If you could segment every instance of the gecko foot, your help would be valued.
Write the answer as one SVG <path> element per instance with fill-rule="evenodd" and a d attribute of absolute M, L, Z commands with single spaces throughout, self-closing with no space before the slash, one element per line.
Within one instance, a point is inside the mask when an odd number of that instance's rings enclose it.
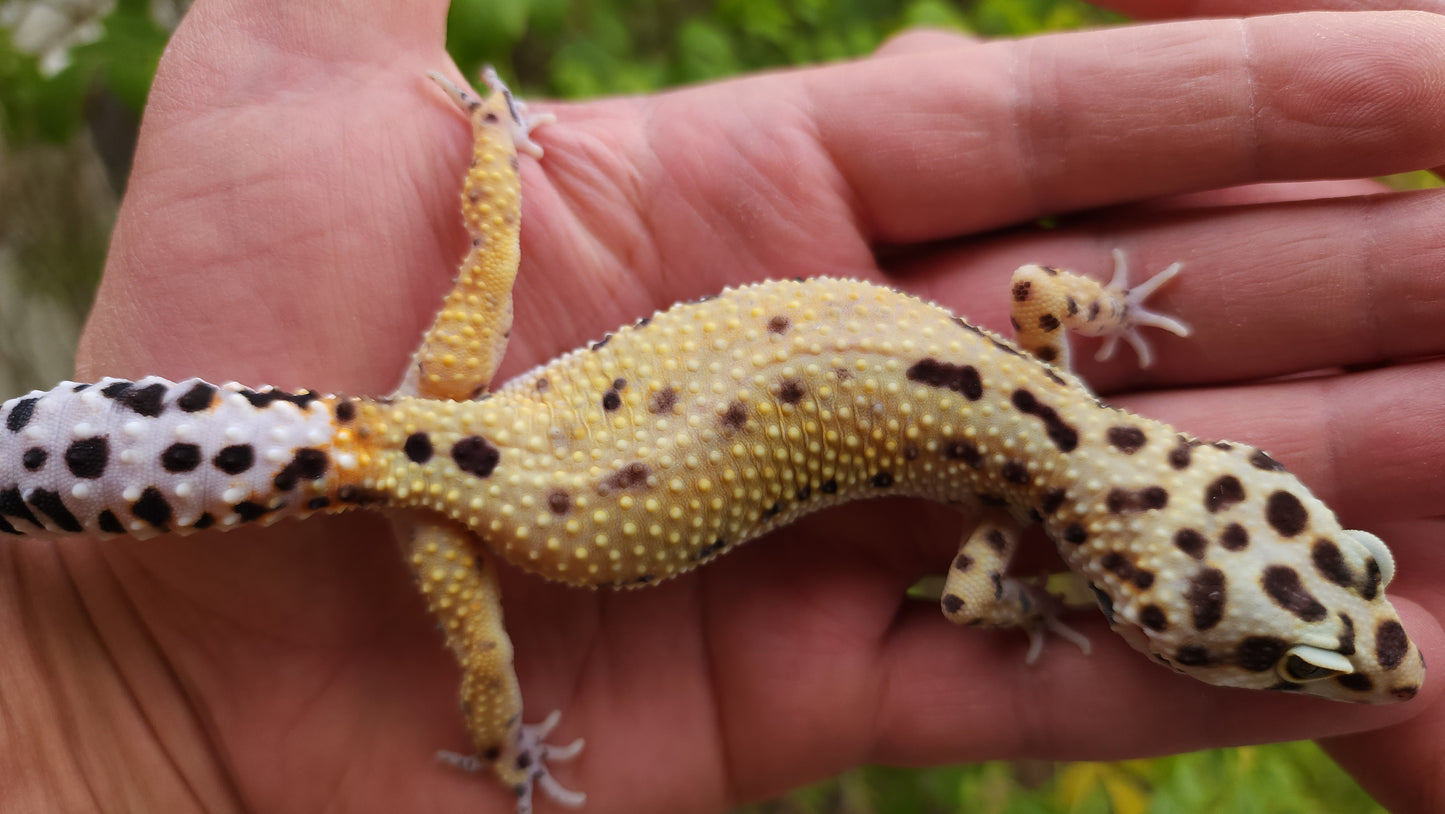
<path fill-rule="evenodd" d="M 1096 358 L 1104 361 L 1113 355 L 1121 338 L 1128 342 L 1137 353 L 1141 368 L 1151 367 L 1153 360 L 1152 349 L 1140 331 L 1140 326 L 1155 327 L 1185 338 L 1192 332 L 1187 324 L 1178 319 L 1146 308 L 1143 303 L 1157 290 L 1176 276 L 1182 269 L 1182 263 L 1176 262 L 1139 285 L 1129 288 L 1128 283 L 1128 264 L 1123 250 L 1114 249 L 1115 273 L 1106 290 L 1118 296 L 1124 302 L 1123 317 L 1114 330 L 1105 337 Z"/>
<path fill-rule="evenodd" d="M 491 66 L 485 66 L 482 72 L 482 79 L 491 91 L 501 93 L 506 101 L 510 118 L 508 129 L 516 149 L 539 159 L 545 154 L 542 146 L 534 141 L 529 134 L 538 127 L 554 123 L 557 117 L 550 113 L 530 113 L 526 103 L 515 97 Z M 434 69 L 426 75 L 442 88 L 458 107 L 469 114 L 483 104 L 481 100 Z"/>
<path fill-rule="evenodd" d="M 552 746 L 543 741 L 560 722 L 561 710 L 554 710 L 541 723 L 521 726 L 515 744 L 499 759 L 511 762 L 526 773 L 525 780 L 512 786 L 517 798 L 517 814 L 532 814 L 534 781 L 550 799 L 567 808 L 579 808 L 586 802 L 586 794 L 566 789 L 550 773 L 546 762 L 562 763 L 572 759 L 584 748 L 585 740 L 580 738 L 565 746 Z M 439 751 L 436 756 L 439 761 L 467 772 L 476 772 L 490 766 L 492 762 L 475 755 L 465 755 L 448 751 Z"/>

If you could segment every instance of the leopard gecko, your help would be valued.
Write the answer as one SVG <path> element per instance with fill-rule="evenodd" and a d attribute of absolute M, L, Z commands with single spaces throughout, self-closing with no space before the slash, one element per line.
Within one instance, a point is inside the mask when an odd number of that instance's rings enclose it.
<path fill-rule="evenodd" d="M 578 586 L 643 586 L 682 574 L 819 508 L 873 496 L 912 495 L 953 503 L 979 518 L 949 566 L 941 607 L 955 623 L 1022 627 L 1033 636 L 1032 658 L 1044 629 L 1079 638 L 1054 617 L 1043 590 L 1005 572 L 1024 525 L 1040 522 L 1071 570 L 1089 584 L 1114 629 L 1157 663 L 1212 684 L 1309 694 L 1344 701 L 1387 703 L 1412 698 L 1423 683 L 1424 663 L 1383 592 L 1395 569 L 1388 548 L 1370 532 L 1343 529 L 1333 513 L 1268 454 L 1240 443 L 1199 441 L 1167 425 L 1103 405 L 1070 370 L 1066 329 L 1134 345 L 1144 365 L 1151 359 L 1141 326 L 1188 334 L 1185 324 L 1147 309 L 1145 300 L 1179 270 L 1177 264 L 1131 290 L 1121 254 L 1109 285 L 1038 264 L 1016 270 L 1011 290 L 1013 343 L 904 292 L 843 278 L 779 281 L 741 287 L 655 314 L 489 391 L 511 324 L 511 290 L 519 259 L 520 191 L 517 150 L 541 155 L 529 132 L 541 123 L 491 74 L 485 100 L 432 75 L 471 120 L 476 144 L 460 200 L 473 248 L 396 393 L 380 399 L 154 378 L 71 383 L 11 400 L 0 407 L 0 535 L 182 535 L 364 507 L 401 515 L 406 558 L 462 669 L 461 702 L 478 754 L 443 756 L 457 766 L 489 770 L 516 793 L 520 813 L 532 810 L 534 782 L 561 804 L 579 806 L 585 797 L 555 782 L 546 764 L 575 756 L 582 742 L 559 748 L 544 742 L 558 715 L 526 726 L 492 556 L 542 577 Z"/>

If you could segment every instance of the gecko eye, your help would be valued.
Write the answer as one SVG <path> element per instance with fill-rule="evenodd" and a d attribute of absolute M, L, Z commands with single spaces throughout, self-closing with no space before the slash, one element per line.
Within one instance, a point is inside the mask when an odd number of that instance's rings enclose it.
<path fill-rule="evenodd" d="M 1377 536 L 1366 531 L 1345 529 L 1343 533 L 1363 547 L 1375 561 L 1380 568 L 1382 588 L 1388 585 L 1394 576 L 1394 562 L 1392 554 L 1384 542 Z"/>
<path fill-rule="evenodd" d="M 1277 670 L 1281 678 L 1294 683 L 1312 682 L 1343 674 L 1353 673 L 1354 669 L 1349 660 L 1338 652 L 1304 645 L 1300 645 L 1290 649 L 1279 663 Z"/>

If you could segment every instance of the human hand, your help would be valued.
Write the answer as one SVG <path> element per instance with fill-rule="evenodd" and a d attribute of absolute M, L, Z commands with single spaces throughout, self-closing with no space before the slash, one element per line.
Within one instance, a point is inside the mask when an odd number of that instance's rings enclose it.
<path fill-rule="evenodd" d="M 1219 186 L 1369 175 L 1442 163 L 1439 42 L 1445 23 L 1430 16 L 1365 14 L 1186 23 L 981 44 L 932 33 L 901 38 L 863 62 L 752 78 L 653 97 L 556 107 L 562 122 L 537 134 L 549 152 L 541 165 L 525 160 L 523 259 L 509 372 L 519 371 L 669 303 L 758 279 L 826 274 L 888 280 L 996 329 L 1006 325 L 1005 279 L 1014 266 L 1036 259 L 1100 274 L 1116 245 L 1149 270 L 1182 258 L 1187 270 L 1158 300 L 1197 329 L 1191 340 L 1157 339 L 1161 363 L 1146 376 L 1123 361 L 1082 371 L 1109 399 L 1201 435 L 1241 439 L 1272 450 L 1355 526 L 1378 531 L 1397 551 L 1402 613 L 1421 648 L 1439 652 L 1439 526 L 1442 365 L 1399 362 L 1440 353 L 1428 306 L 1445 285 L 1430 269 L 1436 193 L 1363 200 L 1374 184 L 1348 181 L 1202 192 Z M 1203 687 L 1153 666 L 1091 620 L 1092 657 L 1055 645 L 1031 668 L 1018 632 L 958 630 L 902 593 L 920 574 L 941 572 L 957 542 L 957 521 L 939 507 L 877 503 L 826 512 L 682 579 L 635 594 L 587 594 L 508 573 L 503 589 L 531 718 L 563 706 L 561 739 L 585 734 L 589 750 L 562 776 L 591 795 L 588 811 L 714 811 L 865 762 L 920 763 L 1028 756 L 1102 759 L 1233 743 L 1349 733 L 1405 720 L 1437 698 L 1431 687 L 1408 706 L 1368 708 Z M 212 0 L 193 8 L 158 75 L 134 175 L 81 361 L 81 377 L 159 373 L 362 393 L 389 392 L 464 251 L 455 197 L 468 128 L 422 75 L 439 64 L 444 3 L 360 7 Z M 195 808 L 508 810 L 505 793 L 433 763 L 432 750 L 468 744 L 453 702 L 456 676 L 378 516 L 359 514 L 210 538 L 20 547 L 15 564 L 29 631 L 3 623 L 28 651 L 6 671 L 4 698 L 38 698 L 15 757 L 49 794 Z M 1416 721 L 1340 741 L 1364 781 L 1384 782 L 1399 731 L 1425 737 Z M 992 232 L 1064 211 L 1059 229 Z M 1342 367 L 1356 371 L 1269 385 L 1280 374 Z"/>

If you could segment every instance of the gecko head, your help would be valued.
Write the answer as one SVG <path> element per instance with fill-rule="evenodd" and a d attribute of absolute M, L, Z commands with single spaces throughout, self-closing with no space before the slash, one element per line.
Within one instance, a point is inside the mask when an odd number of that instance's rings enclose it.
<path fill-rule="evenodd" d="M 1392 703 L 1411 699 L 1424 683 L 1424 660 L 1384 592 L 1396 569 L 1388 547 L 1371 532 L 1343 529 L 1333 513 L 1297 480 L 1276 465 L 1264 472 L 1209 477 L 1199 508 L 1177 505 L 1164 529 L 1142 532 L 1164 537 L 1138 548 L 1156 553 L 1131 561 L 1121 581 L 1118 554 L 1098 557 L 1095 582 L 1117 631 L 1138 649 L 1172 669 L 1211 684 L 1297 693 L 1356 703 Z"/>

